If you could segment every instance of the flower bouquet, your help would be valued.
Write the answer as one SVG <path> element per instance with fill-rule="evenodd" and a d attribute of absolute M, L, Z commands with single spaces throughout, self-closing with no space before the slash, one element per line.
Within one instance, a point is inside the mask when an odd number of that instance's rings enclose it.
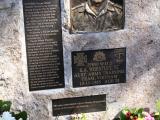
<path fill-rule="evenodd" d="M 71 120 L 87 120 L 86 115 L 83 113 L 79 114 L 75 114 L 71 116 Z"/>
<path fill-rule="evenodd" d="M 158 101 L 157 101 L 156 105 L 157 111 L 152 113 L 149 112 L 149 109 L 139 108 L 132 108 L 134 109 L 125 108 L 120 111 L 119 117 L 114 119 L 115 120 L 160 120 L 160 100 Z"/>
<path fill-rule="evenodd" d="M 10 112 L 11 104 L 13 104 L 9 101 L 4 101 L 0 100 L 0 120 L 27 120 L 27 113 L 24 111 L 18 113 Z"/>

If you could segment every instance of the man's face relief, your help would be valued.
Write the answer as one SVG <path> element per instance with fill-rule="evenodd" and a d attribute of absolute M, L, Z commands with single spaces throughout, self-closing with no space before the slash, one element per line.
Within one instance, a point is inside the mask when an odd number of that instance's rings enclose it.
<path fill-rule="evenodd" d="M 91 0 L 91 5 L 97 7 L 98 7 L 106 0 Z"/>

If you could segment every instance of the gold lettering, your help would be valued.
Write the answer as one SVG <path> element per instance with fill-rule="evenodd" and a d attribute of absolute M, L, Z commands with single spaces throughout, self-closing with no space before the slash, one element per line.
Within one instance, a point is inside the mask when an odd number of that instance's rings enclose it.
<path fill-rule="evenodd" d="M 86 76 L 86 73 L 77 73 L 73 76 L 75 77 L 79 78 L 77 77 L 82 77 Z"/>
<path fill-rule="evenodd" d="M 99 66 L 95 67 L 89 67 L 89 71 L 101 71 L 112 70 L 112 66 Z"/>
<path fill-rule="evenodd" d="M 101 75 L 101 72 L 91 72 L 87 75 L 92 76 L 97 76 Z"/>
<path fill-rule="evenodd" d="M 83 72 L 87 72 L 87 69 L 85 68 L 80 68 L 80 70 L 78 71 Z"/>

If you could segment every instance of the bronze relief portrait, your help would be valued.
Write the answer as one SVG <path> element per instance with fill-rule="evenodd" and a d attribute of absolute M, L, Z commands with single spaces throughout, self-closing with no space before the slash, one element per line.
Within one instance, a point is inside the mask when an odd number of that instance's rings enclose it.
<path fill-rule="evenodd" d="M 71 0 L 71 26 L 70 28 L 72 33 L 91 32 L 101 32 L 112 31 L 122 29 L 124 28 L 124 0 Z"/>

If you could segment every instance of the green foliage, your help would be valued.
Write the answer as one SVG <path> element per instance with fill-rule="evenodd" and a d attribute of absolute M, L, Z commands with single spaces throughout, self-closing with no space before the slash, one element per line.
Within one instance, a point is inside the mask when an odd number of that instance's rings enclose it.
<path fill-rule="evenodd" d="M 160 101 L 159 99 L 156 103 L 156 108 L 159 113 L 160 111 Z"/>
<path fill-rule="evenodd" d="M 7 112 L 5 111 L 9 112 L 12 104 L 10 101 L 4 101 L 0 100 L 0 115 L 4 113 L 2 112 Z M 11 113 L 13 117 L 15 117 L 16 120 L 19 120 L 21 117 L 23 120 L 27 120 L 27 114 L 24 110 L 23 112 L 20 112 L 16 114 L 13 112 Z"/>
<path fill-rule="evenodd" d="M 120 120 L 126 120 L 126 114 L 125 116 L 123 109 L 120 113 Z"/>
<path fill-rule="evenodd" d="M 160 101 L 159 99 L 156 103 L 156 108 L 158 112 L 157 114 L 160 113 Z M 160 115 L 156 115 L 158 116 L 158 120 L 160 120 Z"/>
<path fill-rule="evenodd" d="M 136 110 L 135 114 L 138 115 L 138 118 L 143 118 L 142 112 L 145 110 L 142 108 L 140 108 Z"/>
<path fill-rule="evenodd" d="M 10 110 L 12 103 L 9 101 L 4 101 L 0 100 L 0 112 L 9 111 L 10 111 Z"/>
<path fill-rule="evenodd" d="M 86 116 L 83 112 L 82 114 L 82 116 L 81 120 L 87 120 Z"/>
<path fill-rule="evenodd" d="M 78 117 L 72 117 L 72 120 L 87 120 L 86 115 L 83 113 L 81 113 L 81 117 L 76 116 Z"/>
<path fill-rule="evenodd" d="M 23 120 L 27 120 L 27 113 L 24 111 L 21 112 L 17 114 L 13 113 L 12 112 L 12 116 L 16 118 L 16 120 L 19 120 L 21 117 Z"/>
<path fill-rule="evenodd" d="M 124 108 L 124 109 L 120 111 L 120 119 L 122 120 L 126 120 L 126 113 L 130 110 L 128 108 Z"/>
<path fill-rule="evenodd" d="M 136 115 L 138 118 L 138 120 L 143 120 L 143 116 L 144 117 L 142 113 L 144 110 L 143 108 L 131 108 L 133 109 L 124 108 L 120 113 L 120 120 L 128 120 L 129 119 L 130 120 L 134 118 Z M 127 116 L 127 114 L 128 114 L 128 115 Z"/>

